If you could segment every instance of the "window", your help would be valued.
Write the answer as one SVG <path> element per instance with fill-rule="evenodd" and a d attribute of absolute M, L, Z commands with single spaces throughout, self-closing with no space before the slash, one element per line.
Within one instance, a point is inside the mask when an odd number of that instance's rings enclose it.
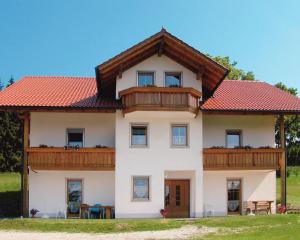
<path fill-rule="evenodd" d="M 150 199 L 149 194 L 149 177 L 133 177 L 133 200 L 148 200 Z"/>
<path fill-rule="evenodd" d="M 165 87 L 181 87 L 182 83 L 181 82 L 181 73 L 165 73 Z"/>
<path fill-rule="evenodd" d="M 77 147 L 75 146 L 82 147 L 83 147 L 84 143 L 83 142 L 83 134 L 84 130 L 82 129 L 67 129 L 67 145 L 71 147 Z"/>
<path fill-rule="evenodd" d="M 131 146 L 136 147 L 143 147 L 147 146 L 147 126 L 145 125 L 132 125 L 131 128 Z"/>
<path fill-rule="evenodd" d="M 68 179 L 67 182 L 67 200 L 68 212 L 68 216 L 78 216 L 80 211 L 80 206 L 82 202 L 82 181 L 81 179 L 75 180 L 77 179 Z"/>
<path fill-rule="evenodd" d="M 188 128 L 187 125 L 172 125 L 172 146 L 188 146 L 187 135 Z"/>
<path fill-rule="evenodd" d="M 145 86 L 153 86 L 154 84 L 154 72 L 138 72 L 138 86 L 144 87 Z"/>
<path fill-rule="evenodd" d="M 238 180 L 227 180 L 227 190 L 228 208 L 228 214 L 234 213 L 238 213 L 240 212 L 241 192 L 241 180 L 237 179 Z"/>
<path fill-rule="evenodd" d="M 238 147 L 242 145 L 241 140 L 241 135 L 242 135 L 240 130 L 227 130 L 226 133 L 226 147 L 229 148 L 233 148 Z"/>

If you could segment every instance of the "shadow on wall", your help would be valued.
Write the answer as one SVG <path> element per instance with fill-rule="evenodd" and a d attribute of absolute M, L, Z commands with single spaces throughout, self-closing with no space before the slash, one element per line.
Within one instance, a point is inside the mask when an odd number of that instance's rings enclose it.
<path fill-rule="evenodd" d="M 7 217 L 16 217 L 20 216 L 21 208 L 21 192 L 19 191 L 12 191 L 10 192 L 0 192 L 0 218 Z"/>

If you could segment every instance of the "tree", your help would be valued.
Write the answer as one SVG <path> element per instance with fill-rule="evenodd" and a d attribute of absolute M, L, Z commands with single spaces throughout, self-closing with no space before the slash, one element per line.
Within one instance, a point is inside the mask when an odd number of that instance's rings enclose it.
<path fill-rule="evenodd" d="M 8 87 L 14 83 L 14 79 L 13 76 L 11 76 L 8 82 L 7 87 Z"/>
<path fill-rule="evenodd" d="M 0 172 L 7 171 L 18 171 L 20 167 L 21 162 L 22 148 L 22 123 L 19 118 L 17 113 L 7 112 L 0 112 Z M 7 86 L 9 86 L 14 83 L 13 77 L 11 77 Z M 0 87 L 4 85 L 2 83 L 0 80 Z"/>
<path fill-rule="evenodd" d="M 298 115 L 294 116 L 285 116 L 284 119 L 285 128 L 286 142 L 288 148 L 291 149 L 295 147 L 296 145 L 298 148 L 300 141 L 300 120 L 298 116 Z M 278 83 L 274 86 L 284 91 L 296 96 L 297 94 L 297 89 L 295 88 L 290 88 L 281 82 Z M 275 132 L 276 136 L 275 137 L 276 144 L 280 144 L 280 137 L 279 130 L 280 132 L 279 122 L 277 121 L 275 128 Z"/>
<path fill-rule="evenodd" d="M 0 77 L 0 92 L 4 87 L 4 86 Z"/>
<path fill-rule="evenodd" d="M 223 57 L 219 56 L 215 56 L 215 57 L 208 54 L 206 55 L 218 63 L 229 69 L 229 73 L 226 79 L 237 80 L 255 80 L 255 76 L 253 72 L 251 71 L 245 72 L 244 70 L 237 68 L 237 64 L 239 64 L 235 61 L 231 61 L 230 57 L 228 56 Z"/>

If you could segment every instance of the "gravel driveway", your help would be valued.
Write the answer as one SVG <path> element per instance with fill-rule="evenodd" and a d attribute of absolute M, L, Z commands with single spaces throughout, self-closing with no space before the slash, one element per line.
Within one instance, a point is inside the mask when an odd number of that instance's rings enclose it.
<path fill-rule="evenodd" d="M 197 235 L 197 236 L 206 235 L 206 234 L 216 232 L 216 229 L 203 227 L 199 228 L 194 226 L 184 226 L 184 227 L 176 229 L 157 231 L 151 231 L 131 232 L 127 233 L 105 234 L 98 234 L 76 233 L 57 233 L 53 232 L 49 233 L 33 232 L 7 231 L 0 231 L 0 239 L 7 240 L 83 240 L 81 239 L 90 240 L 108 240 L 106 239 L 115 240 L 126 240 L 130 239 L 133 240 L 156 239 L 185 239 Z"/>

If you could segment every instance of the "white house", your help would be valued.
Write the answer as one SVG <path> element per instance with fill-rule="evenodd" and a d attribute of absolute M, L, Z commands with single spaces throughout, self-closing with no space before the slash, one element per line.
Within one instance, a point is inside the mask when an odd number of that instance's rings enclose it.
<path fill-rule="evenodd" d="M 283 115 L 300 113 L 300 99 L 261 81 L 225 80 L 228 70 L 163 29 L 156 34 L 96 67 L 96 78 L 74 77 L 26 77 L 0 92 L 0 109 L 6 111 L 17 111 L 24 120 L 23 210 L 25 217 L 32 208 L 39 209 L 39 214 L 54 217 L 60 212 L 67 211 L 68 217 L 79 217 L 79 213 L 95 205 L 109 217 L 115 214 L 115 218 L 156 218 L 161 216 L 161 209 L 165 210 L 168 217 L 200 217 L 210 215 L 218 216 L 244 213 L 255 206 L 271 206 L 271 212 L 275 213 L 276 195 L 276 170 L 280 170 L 282 181 L 282 202 L 285 203 L 285 167 L 284 144 L 278 149 L 275 145 L 275 124 L 278 118 L 281 122 L 281 132 L 283 132 Z"/>

